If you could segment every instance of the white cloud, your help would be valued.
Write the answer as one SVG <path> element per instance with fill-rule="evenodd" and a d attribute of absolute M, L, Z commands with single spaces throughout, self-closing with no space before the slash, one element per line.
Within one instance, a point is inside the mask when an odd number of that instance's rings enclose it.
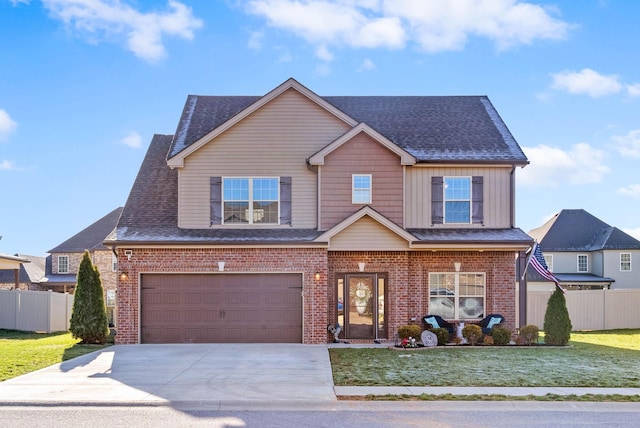
<path fill-rule="evenodd" d="M 142 138 L 138 133 L 134 131 L 130 131 L 121 141 L 121 143 L 132 148 L 140 148 L 142 145 Z"/>
<path fill-rule="evenodd" d="M 630 130 L 627 135 L 623 136 L 615 136 L 611 137 L 611 139 L 615 145 L 615 149 L 623 156 L 633 158 L 640 158 L 640 130 Z"/>
<path fill-rule="evenodd" d="M 635 238 L 640 240 L 640 227 L 633 229 L 622 229 L 624 232 L 630 235 Z"/>
<path fill-rule="evenodd" d="M 618 93 L 624 88 L 620 82 L 618 76 L 612 75 L 603 75 L 589 68 L 585 68 L 578 72 L 566 70 L 552 75 L 553 81 L 552 86 L 554 89 L 563 90 L 573 94 L 585 94 L 594 98 L 612 94 Z"/>
<path fill-rule="evenodd" d="M 522 147 L 530 162 L 529 165 L 518 172 L 518 182 L 524 185 L 531 186 L 554 187 L 560 184 L 568 183 L 574 185 L 597 183 L 603 179 L 604 175 L 610 172 L 610 168 L 603 162 L 605 155 L 603 151 L 597 150 L 585 143 L 580 143 L 572 146 L 571 150 L 567 151 L 559 148 L 542 145 L 534 147 Z"/>
<path fill-rule="evenodd" d="M 637 84 L 631 84 L 626 87 L 628 95 L 631 97 L 640 97 L 640 83 L 635 83 Z"/>
<path fill-rule="evenodd" d="M 17 124 L 9 115 L 4 109 L 0 109 L 0 141 L 6 140 L 17 128 Z"/>
<path fill-rule="evenodd" d="M 360 65 L 357 70 L 359 72 L 364 72 L 373 70 L 377 67 L 376 66 L 373 62 L 373 61 L 367 58 Z"/>
<path fill-rule="evenodd" d="M 25 4 L 29 4 L 30 2 L 30 0 L 10 0 L 13 5 L 15 6 L 21 3 Z"/>
<path fill-rule="evenodd" d="M 426 52 L 434 52 L 462 49 L 470 36 L 484 37 L 494 42 L 497 48 L 501 50 L 533 42 L 539 39 L 564 39 L 570 28 L 568 24 L 551 16 L 550 10 L 538 5 L 514 0 L 468 0 L 462 1 L 438 0 L 343 0 L 251 0 L 247 6 L 248 13 L 263 17 L 269 25 L 289 31 L 313 44 L 357 48 L 384 48 L 397 49 L 404 48 L 408 42 L 413 42 Z"/>
<path fill-rule="evenodd" d="M 194 31 L 202 26 L 202 21 L 193 16 L 191 8 L 175 0 L 168 0 L 168 10 L 164 12 L 143 13 L 124 3 L 120 0 L 43 0 L 44 5 L 54 18 L 62 20 L 65 24 L 70 25 L 82 35 L 101 36 L 107 38 L 108 36 L 125 37 L 127 48 L 137 56 L 148 61 L 154 61 L 163 58 L 166 54 L 162 36 L 168 35 L 180 37 L 189 40 L 193 38 Z"/>
<path fill-rule="evenodd" d="M 15 164 L 14 162 L 6 160 L 4 160 L 0 162 L 0 170 L 14 170 L 16 169 Z"/>
<path fill-rule="evenodd" d="M 255 31 L 251 33 L 248 42 L 248 47 L 251 49 L 256 50 L 260 50 L 262 47 L 262 42 L 264 35 L 264 33 Z"/>
<path fill-rule="evenodd" d="M 320 59 L 326 62 L 330 62 L 334 60 L 333 54 L 325 47 L 327 46 L 319 46 L 316 50 L 316 56 Z"/>
<path fill-rule="evenodd" d="M 617 189 L 617 192 L 622 195 L 634 198 L 640 198 L 640 184 L 631 184 L 626 187 Z"/>

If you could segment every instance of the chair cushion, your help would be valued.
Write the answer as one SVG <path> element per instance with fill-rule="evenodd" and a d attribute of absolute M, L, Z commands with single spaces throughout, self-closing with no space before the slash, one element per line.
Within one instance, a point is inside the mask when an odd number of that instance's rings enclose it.
<path fill-rule="evenodd" d="M 486 328 L 488 329 L 492 329 L 494 325 L 496 325 L 500 323 L 501 322 L 501 318 L 497 317 L 491 317 L 491 318 L 488 323 Z"/>
<path fill-rule="evenodd" d="M 428 317 L 424 319 L 426 320 L 425 321 L 433 327 L 431 328 L 440 328 L 439 324 L 436 318 L 434 317 Z"/>

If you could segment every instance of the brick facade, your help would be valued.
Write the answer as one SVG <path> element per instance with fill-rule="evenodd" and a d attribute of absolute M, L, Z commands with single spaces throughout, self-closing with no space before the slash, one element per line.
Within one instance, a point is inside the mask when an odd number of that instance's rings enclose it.
<path fill-rule="evenodd" d="M 336 278 L 342 274 L 358 272 L 358 262 L 366 262 L 365 272 L 387 273 L 387 309 L 388 339 L 392 339 L 399 326 L 410 323 L 412 317 L 421 326 L 421 317 L 429 313 L 428 277 L 430 272 L 454 272 L 454 262 L 461 262 L 461 272 L 484 272 L 486 276 L 486 290 L 485 313 L 501 313 L 506 319 L 505 324 L 507 328 L 514 329 L 516 324 L 516 308 L 515 265 L 513 252 L 485 251 L 454 252 L 450 251 L 426 252 L 394 251 L 358 252 L 333 252 L 318 248 L 251 248 L 229 249 L 194 248 L 157 249 L 151 248 L 133 248 L 130 261 L 124 254 L 124 249 L 118 249 L 119 270 L 127 273 L 127 279 L 119 281 L 116 344 L 134 344 L 140 342 L 139 279 L 142 273 L 218 273 L 218 261 L 226 261 L 224 272 L 261 273 L 303 273 L 303 343 L 310 344 L 325 343 L 333 339 L 326 329 L 328 324 L 334 324 L 337 318 Z M 320 273 L 320 279 L 315 279 L 315 273 Z"/>

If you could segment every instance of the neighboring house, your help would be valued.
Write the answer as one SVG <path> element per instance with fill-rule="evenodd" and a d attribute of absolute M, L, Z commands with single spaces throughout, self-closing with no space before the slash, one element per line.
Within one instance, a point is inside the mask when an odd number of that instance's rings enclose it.
<path fill-rule="evenodd" d="M 114 210 L 102 218 L 54 248 L 48 251 L 49 255 L 46 260 L 46 271 L 41 283 L 32 285 L 32 289 L 45 290 L 52 290 L 58 292 L 68 292 L 73 294 L 77 283 L 77 273 L 85 250 L 89 251 L 93 264 L 97 266 L 105 293 L 105 301 L 109 322 L 113 324 L 115 320 L 114 312 L 116 301 L 115 295 L 117 287 L 117 259 L 111 248 L 104 246 L 103 241 L 114 229 L 123 208 L 121 207 Z"/>
<path fill-rule="evenodd" d="M 529 162 L 486 96 L 349 96 L 321 97 L 291 78 L 264 96 L 188 96 L 175 135 L 154 135 L 114 233 L 104 242 L 117 252 L 119 265 L 117 343 L 224 342 L 281 342 L 324 343 L 334 339 L 327 326 L 341 324 L 341 339 L 364 341 L 393 339 L 399 326 L 419 321 L 428 313 L 439 314 L 452 321 L 477 321 L 490 312 L 504 314 L 507 328 L 517 327 L 516 264 L 534 241 L 514 224 L 515 169 Z"/>
<path fill-rule="evenodd" d="M 549 269 L 558 279 L 562 287 L 569 290 L 614 289 L 640 289 L 640 274 L 633 264 L 640 262 L 640 241 L 600 220 L 582 209 L 566 209 L 561 211 L 540 227 L 528 232 L 539 244 Z M 530 267 L 527 272 L 528 291 L 553 289 L 555 285 L 542 278 Z"/>
<path fill-rule="evenodd" d="M 40 258 L 16 254 L 12 256 L 10 255 L 0 254 L 0 289 L 12 289 L 29 290 L 31 285 L 34 280 L 39 280 L 44 272 L 44 258 Z"/>

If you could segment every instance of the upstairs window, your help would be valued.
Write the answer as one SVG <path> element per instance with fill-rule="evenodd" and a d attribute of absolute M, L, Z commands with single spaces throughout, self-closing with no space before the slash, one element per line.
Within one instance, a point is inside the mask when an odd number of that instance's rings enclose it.
<path fill-rule="evenodd" d="M 352 176 L 352 204 L 372 204 L 372 175 L 354 174 Z"/>
<path fill-rule="evenodd" d="M 431 218 L 432 224 L 484 224 L 483 213 L 483 176 L 433 176 L 431 183 L 431 199 L 432 207 Z"/>
<path fill-rule="evenodd" d="M 588 272 L 588 256 L 585 254 L 581 254 L 577 256 L 577 271 L 580 272 Z"/>
<path fill-rule="evenodd" d="M 246 224 L 278 224 L 279 203 L 279 182 L 278 178 L 223 178 L 223 212 L 225 224 L 233 223 Z"/>
<path fill-rule="evenodd" d="M 631 253 L 620 253 L 620 271 L 631 271 Z"/>
<path fill-rule="evenodd" d="M 58 256 L 58 273 L 61 274 L 65 274 L 69 273 L 69 257 L 65 255 L 66 256 Z"/>
<path fill-rule="evenodd" d="M 553 255 L 544 255 L 543 257 L 549 271 L 552 272 L 553 272 Z"/>
<path fill-rule="evenodd" d="M 444 177 L 444 223 L 471 223 L 471 177 Z"/>

